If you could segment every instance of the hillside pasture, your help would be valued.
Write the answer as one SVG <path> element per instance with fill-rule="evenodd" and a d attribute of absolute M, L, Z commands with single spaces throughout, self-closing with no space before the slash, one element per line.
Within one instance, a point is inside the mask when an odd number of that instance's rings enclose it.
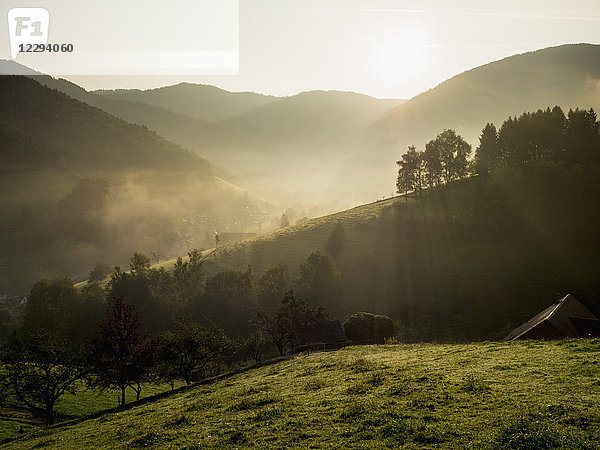
<path fill-rule="evenodd" d="M 54 448 L 123 448 L 127 447 L 180 448 L 291 448 L 523 448 L 596 448 L 600 438 L 599 340 L 567 340 L 554 342 L 521 342 L 443 345 L 431 344 L 350 347 L 334 352 L 311 353 L 236 375 L 121 412 L 74 424 L 31 433 L 9 444 L 12 449 L 50 446 Z"/>

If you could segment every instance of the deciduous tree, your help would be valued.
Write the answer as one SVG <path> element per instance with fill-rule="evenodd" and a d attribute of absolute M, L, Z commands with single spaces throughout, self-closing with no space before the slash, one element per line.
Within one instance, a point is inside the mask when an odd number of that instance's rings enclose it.
<path fill-rule="evenodd" d="M 126 304 L 122 298 L 115 298 L 107 312 L 105 318 L 99 325 L 100 329 L 93 349 L 91 363 L 93 374 L 92 384 L 104 388 L 118 388 L 121 393 L 121 404 L 125 405 L 125 393 L 128 386 L 135 391 L 138 399 L 141 392 L 141 383 L 149 378 L 151 369 L 155 362 L 157 346 L 156 341 L 146 336 L 142 336 L 140 332 L 141 323 L 139 315 L 135 312 L 133 306 Z"/>
<path fill-rule="evenodd" d="M 180 318 L 177 323 L 175 332 L 168 332 L 163 335 L 161 341 L 161 359 L 169 365 L 176 376 L 183 379 L 188 385 L 196 379 L 206 376 L 206 371 L 209 366 L 224 358 L 231 349 L 231 342 L 222 329 L 215 326 L 204 327 L 185 318 Z"/>
<path fill-rule="evenodd" d="M 55 419 L 55 405 L 59 398 L 66 392 L 75 392 L 77 384 L 85 372 L 79 348 L 72 345 L 65 339 L 52 335 L 43 329 L 21 337 L 14 336 L 3 348 L 1 357 L 4 368 L 0 372 L 0 387 L 4 392 L 8 391 L 14 394 L 19 402 L 34 410 L 42 410 L 48 423 L 52 424 Z"/>

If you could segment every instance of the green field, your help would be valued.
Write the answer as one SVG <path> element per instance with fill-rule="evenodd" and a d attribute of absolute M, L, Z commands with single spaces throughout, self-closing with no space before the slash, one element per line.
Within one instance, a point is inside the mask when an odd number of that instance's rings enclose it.
<path fill-rule="evenodd" d="M 75 393 L 65 393 L 56 404 L 56 412 L 60 420 L 85 416 L 117 407 L 120 399 L 120 392 L 113 390 L 100 391 L 96 390 L 86 390 L 82 384 Z M 43 424 L 43 417 L 34 417 L 24 409 L 14 409 L 10 406 L 0 407 L 0 440 L 17 436 L 21 427 L 23 431 L 30 431 Z M 142 386 L 141 399 L 170 390 L 170 386 L 166 384 L 157 385 L 148 383 Z M 136 394 L 129 388 L 126 392 L 126 403 L 136 401 Z M 180 387 L 184 383 L 176 383 L 175 387 Z"/>
<path fill-rule="evenodd" d="M 14 449 L 48 446 L 55 448 L 225 448 L 229 447 L 286 448 L 522 448 L 597 448 L 600 441 L 600 364 L 598 357 L 600 340 L 573 340 L 554 342 L 525 342 L 442 345 L 430 344 L 349 347 L 335 352 L 313 353 L 235 375 L 225 379 L 115 414 L 109 414 L 79 423 L 31 433 L 7 445 Z"/>
<path fill-rule="evenodd" d="M 117 407 L 120 399 L 120 391 L 112 390 L 102 391 L 82 389 L 73 394 L 66 393 L 57 403 L 57 409 L 58 413 L 70 416 L 82 416 L 113 408 Z M 170 389 L 169 384 L 162 384 L 158 385 L 149 383 L 142 386 L 141 398 L 143 398 L 161 393 Z M 136 400 L 136 396 L 133 390 L 127 388 L 126 395 L 126 402 L 131 402 Z M 176 384 L 177 387 L 182 384 Z"/>

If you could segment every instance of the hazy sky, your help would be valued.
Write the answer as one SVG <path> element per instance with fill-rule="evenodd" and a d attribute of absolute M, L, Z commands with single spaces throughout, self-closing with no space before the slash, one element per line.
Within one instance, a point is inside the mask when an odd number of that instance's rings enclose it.
<path fill-rule="evenodd" d="M 69 77 L 75 82 L 89 89 L 126 87 L 150 88 L 185 81 L 212 84 L 233 91 L 252 91 L 277 95 L 290 95 L 306 90 L 321 89 L 350 90 L 384 98 L 409 98 L 438 84 L 448 78 L 471 68 L 518 53 L 566 43 L 600 43 L 600 0 L 488 1 L 480 0 L 444 1 L 342 0 L 240 0 L 240 75 L 191 77 L 94 78 L 90 77 Z"/>

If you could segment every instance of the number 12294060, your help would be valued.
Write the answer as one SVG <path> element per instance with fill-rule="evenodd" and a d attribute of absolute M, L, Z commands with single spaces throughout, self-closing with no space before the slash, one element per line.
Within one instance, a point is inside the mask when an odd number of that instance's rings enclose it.
<path fill-rule="evenodd" d="M 33 52 L 37 53 L 44 52 L 73 52 L 73 44 L 19 44 L 19 51 L 28 53 Z"/>

